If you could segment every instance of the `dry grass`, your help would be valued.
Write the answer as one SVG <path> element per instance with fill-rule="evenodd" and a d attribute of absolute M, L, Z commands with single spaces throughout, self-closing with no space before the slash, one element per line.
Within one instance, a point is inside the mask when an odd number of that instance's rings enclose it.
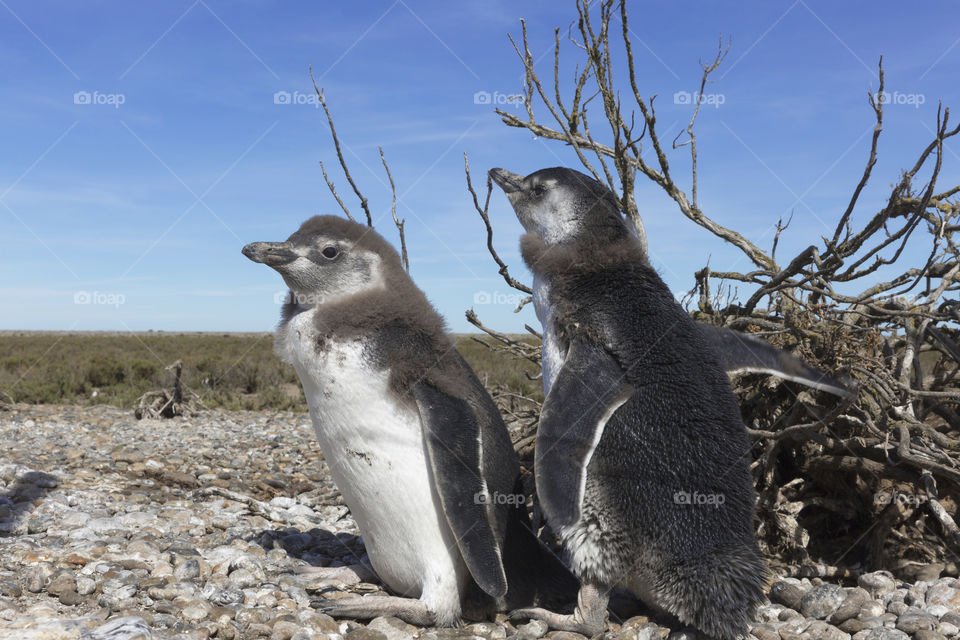
<path fill-rule="evenodd" d="M 201 397 L 206 406 L 230 409 L 281 409 L 306 410 L 305 400 L 294 370 L 274 355 L 272 334 L 166 333 L 108 333 L 8 332 L 0 333 L 0 399 L 36 404 L 45 403 L 90 405 L 106 404 L 133 409 L 138 398 L 144 392 L 171 384 L 171 373 L 163 370 L 165 366 L 177 360 L 184 361 L 183 383 Z M 457 336 L 458 349 L 488 387 L 501 387 L 517 393 L 537 394 L 540 382 L 529 380 L 523 372 L 535 373 L 534 366 L 491 351 L 468 336 Z"/>

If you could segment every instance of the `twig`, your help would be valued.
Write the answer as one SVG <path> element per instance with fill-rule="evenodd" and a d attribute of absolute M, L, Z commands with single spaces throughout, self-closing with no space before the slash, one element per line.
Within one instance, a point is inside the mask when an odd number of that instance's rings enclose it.
<path fill-rule="evenodd" d="M 401 246 L 401 257 L 404 270 L 409 273 L 410 269 L 404 231 L 405 219 L 398 219 L 396 211 L 396 204 L 397 200 L 395 184 L 388 165 L 385 159 L 382 147 L 378 147 L 379 152 L 382 164 L 389 180 L 392 196 L 391 211 L 393 220 L 398 230 Z"/>

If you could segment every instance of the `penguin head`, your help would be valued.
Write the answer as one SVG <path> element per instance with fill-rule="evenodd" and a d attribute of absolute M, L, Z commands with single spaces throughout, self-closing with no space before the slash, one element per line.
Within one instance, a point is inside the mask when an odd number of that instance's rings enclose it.
<path fill-rule="evenodd" d="M 607 186 L 580 172 L 562 166 L 539 170 L 524 177 L 500 168 L 490 169 L 489 176 L 504 191 L 526 231 L 536 235 L 546 244 L 573 244 L 587 240 L 611 242 L 623 239 L 630 232 L 620 212 L 616 196 Z"/>
<path fill-rule="evenodd" d="M 284 242 L 254 242 L 245 246 L 241 252 L 250 260 L 270 266 L 280 274 L 301 306 L 314 306 L 357 294 L 384 288 L 386 284 L 385 273 L 391 270 L 402 269 L 399 258 L 391 246 L 371 228 L 336 216 L 316 216 L 308 220 Z"/>

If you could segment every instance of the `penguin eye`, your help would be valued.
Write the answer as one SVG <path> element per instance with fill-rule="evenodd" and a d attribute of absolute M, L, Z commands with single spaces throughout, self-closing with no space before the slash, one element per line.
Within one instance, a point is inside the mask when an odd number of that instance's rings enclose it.
<path fill-rule="evenodd" d="M 534 195 L 539 196 L 543 196 L 546 191 L 546 186 L 541 183 L 534 186 L 533 191 Z"/>
<path fill-rule="evenodd" d="M 333 246 L 326 246 L 321 252 L 324 257 L 328 259 L 332 259 L 336 258 L 339 253 L 338 249 Z"/>

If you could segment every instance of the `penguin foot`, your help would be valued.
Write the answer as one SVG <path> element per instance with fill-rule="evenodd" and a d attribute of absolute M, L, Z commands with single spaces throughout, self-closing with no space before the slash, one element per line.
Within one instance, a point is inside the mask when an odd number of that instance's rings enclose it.
<path fill-rule="evenodd" d="M 540 608 L 528 608 L 515 610 L 509 614 L 509 619 L 534 619 L 541 620 L 547 624 L 550 629 L 578 633 L 590 637 L 594 636 L 603 632 L 606 626 L 606 620 L 602 616 L 600 620 L 583 620 L 578 611 L 572 614 L 564 615 Z"/>
<path fill-rule="evenodd" d="M 394 616 L 410 624 L 421 626 L 431 626 L 436 624 L 436 615 L 430 611 L 424 603 L 417 599 L 399 597 L 395 596 L 364 596 L 322 601 L 319 606 L 315 605 L 321 612 L 336 618 L 370 619 L 382 616 Z"/>
<path fill-rule="evenodd" d="M 373 583 L 380 583 L 379 578 L 370 568 L 363 565 L 353 565 L 340 567 L 317 567 L 309 566 L 297 568 L 295 573 L 311 581 L 313 588 L 333 587 L 342 590 L 348 587 L 354 586 L 362 582 Z"/>
<path fill-rule="evenodd" d="M 546 623 L 552 629 L 577 633 L 590 637 L 601 633 L 606 629 L 607 615 L 606 609 L 609 599 L 609 591 L 602 589 L 596 585 L 586 583 L 581 586 L 578 596 L 578 604 L 573 613 L 564 615 L 540 608 L 526 608 L 513 611 L 509 616 L 511 620 L 517 618 L 539 619 Z"/>

